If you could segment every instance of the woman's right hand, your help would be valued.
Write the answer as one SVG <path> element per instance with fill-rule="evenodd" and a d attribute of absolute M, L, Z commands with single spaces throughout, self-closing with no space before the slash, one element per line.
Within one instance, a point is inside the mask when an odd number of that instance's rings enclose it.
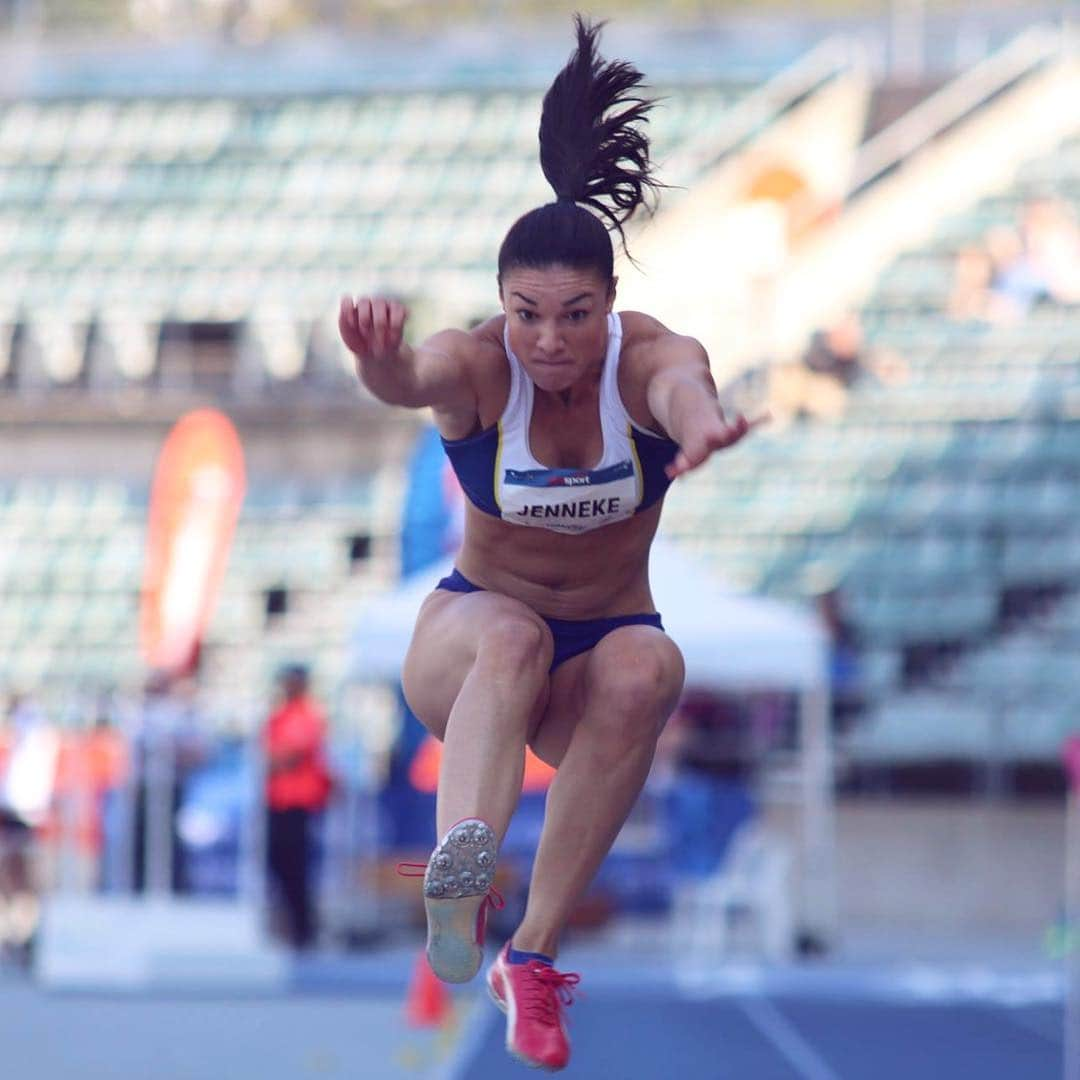
<path fill-rule="evenodd" d="M 476 394 L 465 358 L 475 349 L 474 339 L 464 331 L 446 330 L 436 334 L 414 349 L 403 342 L 403 329 L 408 313 L 402 302 L 382 298 L 344 296 L 341 301 L 339 327 L 342 339 L 355 357 L 357 375 L 365 388 L 377 399 L 387 404 L 415 408 L 430 406 L 451 414 L 466 413 L 463 427 L 476 410 Z"/>
<path fill-rule="evenodd" d="M 378 297 L 360 297 L 342 296 L 339 317 L 339 331 L 343 341 L 359 361 L 387 362 L 399 358 L 403 338 L 403 329 L 408 313 L 404 305 L 397 301 Z"/>

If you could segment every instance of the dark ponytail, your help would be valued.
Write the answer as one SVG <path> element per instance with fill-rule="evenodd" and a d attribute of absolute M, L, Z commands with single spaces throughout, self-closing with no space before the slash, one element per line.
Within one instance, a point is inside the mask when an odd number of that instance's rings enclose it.
<path fill-rule="evenodd" d="M 577 46 L 566 66 L 560 71 L 544 97 L 539 132 L 541 167 L 556 196 L 556 201 L 529 212 L 512 225 L 499 251 L 499 276 L 514 266 L 544 267 L 557 264 L 596 269 L 606 280 L 613 276 L 613 250 L 607 228 L 617 230 L 625 250 L 624 224 L 661 186 L 653 176 L 648 139 L 635 125 L 646 122 L 654 101 L 640 95 L 644 76 L 632 65 L 623 61 L 606 62 L 597 55 L 597 42 L 602 24 L 591 24 L 575 15 Z"/>

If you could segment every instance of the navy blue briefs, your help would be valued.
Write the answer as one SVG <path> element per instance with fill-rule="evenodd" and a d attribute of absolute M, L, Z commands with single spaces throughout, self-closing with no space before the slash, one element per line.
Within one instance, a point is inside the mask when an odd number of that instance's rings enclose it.
<path fill-rule="evenodd" d="M 639 614 L 584 620 L 566 620 L 540 616 L 551 631 L 554 641 L 554 655 L 549 669 L 552 673 L 562 662 L 593 648 L 605 635 L 618 628 L 631 625 L 648 625 L 664 630 L 659 613 L 643 613 Z M 485 590 L 471 582 L 455 568 L 451 574 L 438 582 L 436 588 L 459 593 L 471 593 Z"/>

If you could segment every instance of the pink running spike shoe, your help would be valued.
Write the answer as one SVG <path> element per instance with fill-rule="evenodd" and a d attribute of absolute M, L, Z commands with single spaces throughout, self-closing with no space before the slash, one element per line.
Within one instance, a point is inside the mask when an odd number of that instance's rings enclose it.
<path fill-rule="evenodd" d="M 527 1066 L 554 1071 L 564 1068 L 569 1062 L 570 1048 L 562 1009 L 573 1002 L 573 991 L 581 977 L 575 973 L 562 973 L 534 959 L 522 964 L 511 964 L 507 958 L 509 941 L 487 973 L 488 988 L 494 1002 L 507 1016 L 506 1046 L 509 1053 Z"/>

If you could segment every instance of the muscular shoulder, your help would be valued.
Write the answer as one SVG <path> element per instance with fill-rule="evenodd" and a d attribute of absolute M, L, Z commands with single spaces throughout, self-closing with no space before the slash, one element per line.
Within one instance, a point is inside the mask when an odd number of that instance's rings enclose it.
<path fill-rule="evenodd" d="M 500 370 L 506 366 L 506 356 L 503 335 L 505 315 L 497 315 L 477 325 L 467 333 L 472 345 L 475 361 L 483 375 L 490 375 L 493 369 Z"/>
<path fill-rule="evenodd" d="M 501 332 L 503 316 L 487 320 L 469 330 L 447 329 L 434 334 L 424 342 L 423 349 L 443 353 L 474 376 L 483 377 L 492 365 L 505 362 Z"/>
<path fill-rule="evenodd" d="M 663 337 L 672 333 L 666 326 L 657 319 L 644 313 L 635 311 L 621 311 L 619 315 L 623 330 L 623 344 L 624 350 L 629 347 L 643 347 L 655 342 Z"/>
<path fill-rule="evenodd" d="M 619 313 L 623 328 L 623 342 L 620 366 L 631 380 L 647 383 L 648 379 L 660 369 L 673 363 L 700 362 L 707 364 L 707 357 L 704 349 L 696 339 L 675 333 L 654 317 L 640 312 L 627 311 Z"/>
<path fill-rule="evenodd" d="M 443 353 L 465 373 L 471 390 L 470 407 L 466 410 L 455 408 L 433 408 L 433 418 L 441 433 L 448 438 L 461 438 L 471 434 L 478 426 L 487 426 L 491 405 L 488 400 L 506 379 L 506 359 L 502 336 L 503 315 L 487 320 L 468 330 L 452 329 L 442 331 L 429 338 L 424 347 Z"/>

